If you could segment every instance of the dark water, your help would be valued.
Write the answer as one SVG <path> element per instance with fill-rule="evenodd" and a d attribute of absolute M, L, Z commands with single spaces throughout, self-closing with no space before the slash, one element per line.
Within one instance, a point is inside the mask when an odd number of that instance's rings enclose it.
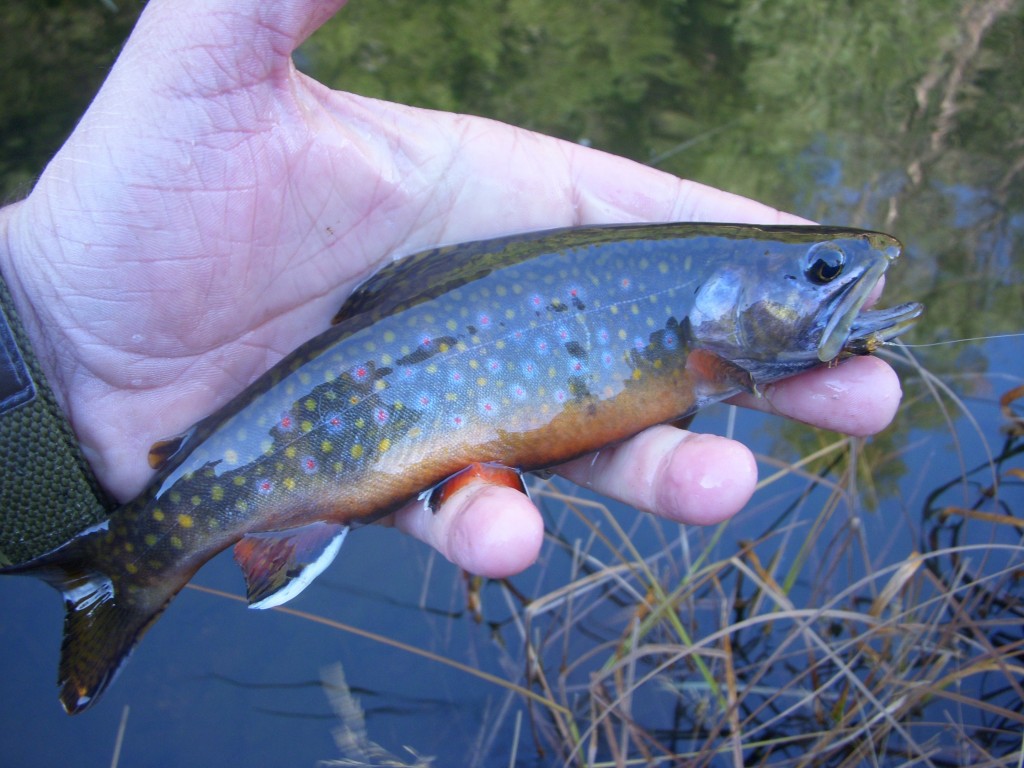
<path fill-rule="evenodd" d="M 889 230 L 906 242 L 907 257 L 890 277 L 885 301 L 923 300 L 929 312 L 907 342 L 926 343 L 1024 331 L 1024 20 L 1019 2 L 920 2 L 864 2 L 838 15 L 825 2 L 647 4 L 355 3 L 301 51 L 300 64 L 333 86 L 434 107 L 472 111 L 616 151 L 819 220 Z M 107 766 L 127 711 L 121 765 L 304 765 L 343 757 L 332 735 L 340 722 L 321 683 L 325 671 L 340 663 L 374 742 L 412 762 L 405 745 L 443 765 L 508 765 L 515 748 L 519 766 L 552 764 L 534 746 L 549 743 L 548 717 L 505 688 L 400 649 L 282 612 L 252 612 L 224 597 L 187 589 L 148 635 L 100 706 L 73 720 L 59 711 L 54 683 L 61 617 L 57 594 L 34 579 L 0 579 L 0 764 Z M 764 563 L 776 552 L 807 558 L 791 590 L 796 605 L 823 607 L 865 576 L 954 543 L 981 545 L 961 557 L 931 556 L 937 579 L 961 572 L 985 580 L 1002 602 L 985 606 L 992 617 L 1021 597 L 1019 527 L 978 523 L 941 523 L 928 512 L 947 505 L 1024 514 L 1019 454 L 1008 459 L 998 500 L 977 500 L 993 476 L 986 467 L 957 482 L 1005 446 L 998 397 L 1024 382 L 1024 339 L 1014 337 L 911 350 L 927 371 L 961 398 L 937 400 L 920 370 L 901 362 L 906 404 L 893 428 L 859 449 L 868 471 L 825 517 L 832 495 L 796 476 L 768 485 L 725 530 L 683 530 L 619 509 L 615 519 L 673 587 L 696 557 L 728 558 L 745 542 L 768 536 L 758 550 Z M 338 563 L 289 606 L 385 636 L 522 684 L 525 665 L 516 601 L 496 585 L 485 586 L 482 623 L 469 614 L 462 575 L 421 546 L 387 530 L 366 529 L 349 539 Z M 934 706 L 914 735 L 950 759 L 971 761 L 946 721 L 963 721 L 997 754 L 1010 750 L 1014 723 L 970 705 L 973 696 L 1020 714 L 1012 692 L 986 691 L 984 675 L 965 675 L 959 691 L 968 703 Z M 533 631 L 551 634 L 552 675 L 567 647 L 569 696 L 583 697 L 588 676 L 608 653 L 587 657 L 622 633 L 629 603 L 592 601 L 567 637 L 556 612 L 536 616 Z M 701 417 L 694 428 L 737 436 L 758 451 L 763 476 L 835 438 L 722 406 Z M 540 563 L 512 582 L 528 597 L 545 596 L 578 576 L 567 551 L 578 541 L 597 558 L 614 563 L 616 554 L 562 503 L 543 496 L 552 536 Z M 688 749 L 696 712 L 709 701 L 698 677 L 669 674 L 637 694 L 632 713 L 674 750 Z M 194 583 L 239 595 L 242 580 L 228 555 L 203 568 Z M 6 190 L 33 172 L 17 165 L 16 121 L 6 124 Z M 687 618 L 696 639 L 714 630 L 718 609 L 699 602 Z M 98 36 L 125 24 L 99 13 L 93 21 Z M 589 507 L 584 512 L 615 543 L 615 527 Z M 54 141 L 78 113 L 51 116 Z M 52 43 L 72 71 L 78 51 Z M 1020 626 L 991 640 L 1020 642 Z M 809 535 L 822 518 L 826 534 Z"/>

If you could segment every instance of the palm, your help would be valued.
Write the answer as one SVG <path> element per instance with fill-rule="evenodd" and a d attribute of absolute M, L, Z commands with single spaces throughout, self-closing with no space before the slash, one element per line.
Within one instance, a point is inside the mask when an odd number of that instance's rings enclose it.
<path fill-rule="evenodd" d="M 183 430 L 221 405 L 293 347 L 322 330 L 352 287 L 388 258 L 434 244 L 571 224 L 635 220 L 778 221 L 782 216 L 756 203 L 675 179 L 620 159 L 478 118 L 422 111 L 330 91 L 293 70 L 291 50 L 341 3 L 315 4 L 294 0 L 278 3 L 200 4 L 190 12 L 179 2 L 152 2 L 95 103 L 27 200 L 5 213 L 8 247 L 17 258 L 17 278 L 36 318 L 36 343 L 97 474 L 122 499 L 138 493 L 150 473 L 144 456 L 151 442 Z M 608 472 L 608 492 L 652 508 L 663 504 L 613 486 L 629 473 L 626 467 Z M 652 467 L 664 450 L 641 441 L 640 459 Z M 737 502 L 726 495 L 708 514 L 712 518 L 733 512 Z M 866 432 L 864 418 L 833 421 L 835 427 Z M 437 545 L 442 534 L 424 532 L 424 521 L 406 526 Z M 738 479 L 738 504 L 753 482 L 751 476 Z M 524 567 L 523 554 L 507 570 Z M 568 472 L 585 476 L 585 464 Z"/>

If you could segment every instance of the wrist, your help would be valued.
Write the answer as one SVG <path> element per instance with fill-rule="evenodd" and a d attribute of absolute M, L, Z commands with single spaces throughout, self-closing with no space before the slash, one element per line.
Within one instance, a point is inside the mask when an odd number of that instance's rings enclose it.
<path fill-rule="evenodd" d="M 0 446 L 4 447 L 0 455 L 0 564 L 21 563 L 47 552 L 105 517 L 112 505 L 95 478 L 36 353 L 23 317 L 36 318 L 20 278 L 15 251 L 11 247 L 11 223 L 14 210 L 0 210 Z"/>

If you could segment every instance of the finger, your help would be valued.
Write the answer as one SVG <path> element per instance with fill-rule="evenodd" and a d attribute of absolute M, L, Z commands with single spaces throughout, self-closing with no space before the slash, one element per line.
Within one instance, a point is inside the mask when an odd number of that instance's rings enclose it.
<path fill-rule="evenodd" d="M 819 427 L 857 436 L 876 434 L 890 424 L 898 408 L 902 394 L 899 378 L 890 366 L 876 357 L 857 357 L 844 362 L 834 368 L 824 367 L 765 387 L 761 397 L 745 394 L 732 398 L 730 402 L 766 412 L 777 414 Z"/>
<path fill-rule="evenodd" d="M 683 221 L 779 224 L 807 224 L 811 222 L 743 197 L 671 175 L 626 159 L 572 144 L 574 194 L 582 224 L 627 221 Z"/>
<path fill-rule="evenodd" d="M 534 563 L 538 557 L 543 538 L 543 522 L 539 512 L 526 495 L 514 489 L 478 481 L 473 481 L 449 497 L 436 513 L 429 511 L 422 502 L 411 504 L 395 514 L 394 522 L 396 527 L 433 547 L 452 562 L 470 573 L 492 578 L 503 578 L 520 572 Z"/>
<path fill-rule="evenodd" d="M 748 502 L 756 486 L 757 470 L 753 455 L 744 445 L 721 437 L 694 433 L 668 426 L 656 426 L 623 443 L 559 466 L 556 472 L 578 484 L 635 507 L 684 524 L 714 524 L 732 516 Z"/>

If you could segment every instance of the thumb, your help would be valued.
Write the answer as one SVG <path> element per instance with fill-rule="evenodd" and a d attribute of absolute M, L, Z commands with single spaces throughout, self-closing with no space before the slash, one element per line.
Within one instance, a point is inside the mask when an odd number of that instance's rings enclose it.
<path fill-rule="evenodd" d="M 209 96 L 230 88 L 249 87 L 268 78 L 288 73 L 292 52 L 342 6 L 346 0 L 185 0 L 152 0 L 141 15 L 134 31 L 111 74 L 111 78 L 131 72 L 137 76 L 140 70 L 146 72 L 151 85 L 166 84 L 181 96 Z"/>

